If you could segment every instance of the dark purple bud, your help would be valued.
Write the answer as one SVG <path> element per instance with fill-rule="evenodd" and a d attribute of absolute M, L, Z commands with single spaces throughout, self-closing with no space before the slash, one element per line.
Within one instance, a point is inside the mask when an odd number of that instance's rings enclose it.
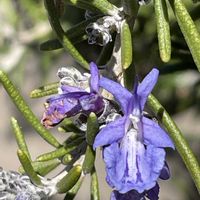
<path fill-rule="evenodd" d="M 169 179 L 170 177 L 170 172 L 167 162 L 165 162 L 165 164 L 162 170 L 161 171 L 159 178 L 165 180 Z"/>
<path fill-rule="evenodd" d="M 147 192 L 147 197 L 151 200 L 158 200 L 159 198 L 158 193 L 159 195 L 159 186 L 157 182 L 156 184 L 153 188 L 148 191 Z"/>
<path fill-rule="evenodd" d="M 111 198 L 109 199 L 114 200 L 145 200 L 145 198 L 144 193 L 138 193 L 137 191 L 133 190 L 132 190 L 128 192 L 123 194 L 118 192 L 119 191 L 114 190 L 111 194 Z"/>

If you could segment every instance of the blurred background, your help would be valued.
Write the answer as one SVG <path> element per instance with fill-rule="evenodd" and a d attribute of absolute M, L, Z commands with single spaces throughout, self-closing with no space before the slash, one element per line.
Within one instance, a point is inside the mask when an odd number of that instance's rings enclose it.
<path fill-rule="evenodd" d="M 50 26 L 43 2 L 39 0 L 0 0 L 0 68 L 7 72 L 10 78 L 17 87 L 38 118 L 40 119 L 44 110 L 43 104 L 46 98 L 32 99 L 29 96 L 31 91 L 36 88 L 45 84 L 57 81 L 56 73 L 59 68 L 65 66 L 78 66 L 67 52 L 62 49 L 51 51 L 40 51 L 40 44 L 49 39 L 54 39 L 55 36 Z M 194 151 L 198 159 L 200 159 L 200 77 L 186 44 L 174 18 L 170 7 L 169 6 L 172 41 L 172 58 L 170 62 L 166 64 L 162 63 L 159 57 L 155 19 L 152 2 L 149 5 L 141 7 L 134 29 L 134 58 L 136 67 L 141 76 L 147 73 L 153 66 L 157 66 L 160 70 L 161 75 L 154 91 L 154 93 L 168 111 L 171 114 Z M 13 116 L 18 119 L 27 140 L 28 146 L 33 158 L 42 153 L 53 150 L 51 146 L 44 142 L 40 137 L 27 123 L 15 107 L 2 86 L 0 86 L 0 165 L 6 170 L 17 170 L 20 165 L 16 153 L 17 147 L 11 127 L 10 122 L 10 117 Z M 178 153 L 170 150 L 168 153 L 167 159 L 171 170 L 171 179 L 167 181 L 160 181 L 161 188 L 160 195 L 160 200 L 195 200 L 199 199 L 197 191 Z M 84 10 L 69 6 L 65 8 L 65 12 L 61 19 L 63 27 L 66 30 L 84 19 Z M 96 164 L 100 181 L 101 199 L 105 200 L 109 199 L 110 189 L 105 181 L 104 163 L 101 160 L 101 152 L 97 152 L 97 164 Z M 89 61 L 96 60 L 102 47 L 94 45 L 88 45 L 86 40 L 75 45 L 80 51 Z M 200 4 L 192 4 L 192 1 L 184 1 L 199 30 L 200 30 Z M 88 176 L 86 179 L 75 200 L 86 200 L 90 198 L 89 189 L 90 180 Z M 63 133 L 58 133 L 57 129 L 53 127 L 52 131 L 61 142 L 68 136 Z M 62 196 L 58 196 L 53 199 L 62 199 Z"/>

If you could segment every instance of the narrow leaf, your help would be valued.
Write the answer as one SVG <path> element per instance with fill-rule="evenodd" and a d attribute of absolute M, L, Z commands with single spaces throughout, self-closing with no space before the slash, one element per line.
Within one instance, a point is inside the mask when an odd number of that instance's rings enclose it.
<path fill-rule="evenodd" d="M 50 144 L 53 146 L 58 147 L 60 146 L 59 142 L 56 139 L 47 129 L 45 129 L 37 118 L 33 113 L 22 97 L 17 89 L 9 79 L 7 75 L 2 71 L 0 71 L 0 81 L 3 85 L 5 89 L 18 109 L 22 114 L 24 117 L 30 124 L 38 133 L 40 136 Z"/>
<path fill-rule="evenodd" d="M 30 97 L 33 98 L 38 98 L 54 94 L 58 93 L 58 91 L 59 83 L 57 82 L 53 83 L 51 83 L 47 85 L 45 85 L 33 90 L 30 94 Z"/>
<path fill-rule="evenodd" d="M 50 24 L 51 24 L 52 28 L 56 34 L 59 40 L 63 46 L 72 56 L 78 63 L 86 69 L 89 69 L 89 65 L 88 63 L 75 47 L 69 39 L 65 34 L 65 33 L 61 25 L 58 17 L 56 14 L 55 10 L 55 6 L 54 1 L 50 0 L 45 0 L 45 5 L 48 12 Z"/>
<path fill-rule="evenodd" d="M 27 145 L 25 140 L 24 135 L 17 121 L 13 116 L 11 119 L 11 123 L 13 130 L 13 131 L 15 135 L 16 140 L 19 148 L 21 150 L 25 153 L 26 153 L 27 156 L 30 160 L 31 158 L 30 153 L 29 153 Z"/>
<path fill-rule="evenodd" d="M 120 12 L 118 8 L 114 5 L 109 2 L 110 1 L 104 0 L 65 0 L 65 2 L 71 5 L 73 5 L 77 7 L 81 8 L 85 10 L 89 10 L 95 12 L 100 12 L 107 15 L 112 15 L 114 16 L 119 15 Z"/>
<path fill-rule="evenodd" d="M 98 66 L 103 65 L 104 65 L 108 62 L 112 55 L 114 45 L 115 39 L 114 37 L 113 41 L 108 43 L 107 45 L 103 46 L 103 47 L 96 61 L 96 63 Z"/>
<path fill-rule="evenodd" d="M 27 156 L 27 154 L 21 150 L 18 150 L 17 153 L 19 159 L 25 171 L 31 180 L 31 181 L 37 185 L 41 185 L 41 181 L 40 179 L 34 170 L 32 165 L 31 162 Z"/>
<path fill-rule="evenodd" d="M 194 181 L 199 192 L 200 194 L 200 167 L 198 162 L 190 147 L 188 143 L 185 139 L 183 135 L 175 123 L 172 119 L 167 112 L 159 102 L 153 95 L 149 95 L 148 100 L 148 104 L 153 111 L 161 121 L 164 126 L 167 130 L 175 145 L 175 146 L 183 160 Z"/>
<path fill-rule="evenodd" d="M 58 159 L 53 159 L 55 160 L 44 161 L 40 162 L 36 161 L 34 161 L 31 163 L 35 172 L 36 172 L 42 176 L 44 176 L 51 172 L 53 170 L 61 163 Z M 23 174 L 25 173 L 25 171 L 23 167 L 22 166 L 19 168 L 19 172 Z"/>
<path fill-rule="evenodd" d="M 64 199 L 65 200 L 73 200 L 75 197 L 81 186 L 84 179 L 84 176 L 81 176 L 78 181 L 73 187 L 73 188 L 68 191 Z"/>
<path fill-rule="evenodd" d="M 63 156 L 72 150 L 76 148 L 76 146 L 68 148 L 62 147 L 61 147 L 51 152 L 46 153 L 41 155 L 37 157 L 36 161 L 46 161 L 51 160 L 57 158 L 59 158 Z"/>
<path fill-rule="evenodd" d="M 93 146 L 88 145 L 86 150 L 85 157 L 82 167 L 83 169 L 83 173 L 86 174 L 90 173 L 93 169 L 95 160 L 95 152 L 92 147 Z"/>
<path fill-rule="evenodd" d="M 170 28 L 169 24 L 167 7 L 166 2 L 165 0 L 154 0 L 154 5 L 156 20 L 158 37 L 158 41 L 160 54 L 161 59 L 163 62 L 167 62 L 170 60 L 171 56 L 171 45 L 170 32 Z"/>
<path fill-rule="evenodd" d="M 63 177 L 56 185 L 58 193 L 66 193 L 68 191 L 76 184 L 80 177 L 81 176 L 82 168 L 80 165 L 77 165 L 73 167 L 66 176 Z"/>
<path fill-rule="evenodd" d="M 58 128 L 62 128 L 60 130 L 67 132 L 71 132 L 76 133 L 81 135 L 82 133 L 83 135 L 83 130 L 82 132 L 79 128 L 78 129 L 76 125 L 75 127 L 75 125 L 72 120 L 73 119 L 67 118 L 66 118 L 60 123 L 60 127 Z"/>
<path fill-rule="evenodd" d="M 95 168 L 94 168 L 93 172 L 91 174 L 91 187 L 90 185 L 91 189 L 91 200 L 100 200 L 100 196 L 99 187 L 97 174 Z"/>
<path fill-rule="evenodd" d="M 194 22 L 190 16 L 182 0 L 169 0 L 174 12 L 177 19 L 177 21 L 183 34 L 188 46 L 190 50 L 195 63 L 196 64 L 199 71 L 200 71 L 200 35 L 194 23 Z"/>
<path fill-rule="evenodd" d="M 55 159 L 55 158 L 59 158 L 63 156 L 68 153 L 77 148 L 77 146 L 81 145 L 82 141 L 83 143 L 83 138 L 80 138 L 80 137 L 67 144 L 66 144 L 63 146 L 55 150 L 41 155 L 37 157 L 36 161 L 45 161 Z"/>
<path fill-rule="evenodd" d="M 121 0 L 123 9 L 126 14 L 130 17 L 134 17 L 132 16 L 136 17 L 137 15 L 137 13 L 139 6 L 138 2 L 134 0 Z"/>
<path fill-rule="evenodd" d="M 95 114 L 96 113 L 92 113 L 88 116 L 87 123 L 86 139 L 86 140 L 88 144 L 92 146 L 97 133 L 98 133 L 99 129 L 99 126 L 97 118 Z"/>
<path fill-rule="evenodd" d="M 127 69 L 130 65 L 132 62 L 132 41 L 130 29 L 128 23 L 124 20 L 121 25 L 121 60 L 123 69 Z"/>

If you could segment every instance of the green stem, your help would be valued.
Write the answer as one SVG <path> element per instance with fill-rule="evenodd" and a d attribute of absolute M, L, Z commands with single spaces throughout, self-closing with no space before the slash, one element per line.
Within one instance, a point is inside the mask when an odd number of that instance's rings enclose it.
<path fill-rule="evenodd" d="M 76 61 L 86 69 L 88 70 L 89 69 L 89 65 L 88 63 L 75 47 L 69 39 L 65 34 L 65 33 L 60 23 L 59 19 L 57 15 L 55 6 L 54 1 L 50 0 L 45 0 L 45 5 L 48 12 L 50 24 L 51 24 L 52 28 L 56 34 L 59 40 L 63 46 L 72 56 Z"/>
<path fill-rule="evenodd" d="M 185 164 L 193 179 L 200 194 L 200 167 L 198 162 L 196 158 L 188 144 L 181 132 L 175 123 L 163 107 L 156 98 L 152 95 L 150 95 L 148 99 L 148 103 L 151 108 L 156 114 L 159 118 L 167 130 L 173 141 L 180 155 L 185 163 Z"/>
<path fill-rule="evenodd" d="M 15 104 L 19 111 L 22 113 L 26 120 L 27 120 L 40 136 L 50 144 L 55 147 L 59 147 L 60 145 L 58 141 L 56 139 L 48 130 L 44 128 L 40 122 L 30 109 L 17 89 L 9 79 L 7 75 L 2 71 L 0 69 L 0 81 L 4 87 L 10 97 Z"/>

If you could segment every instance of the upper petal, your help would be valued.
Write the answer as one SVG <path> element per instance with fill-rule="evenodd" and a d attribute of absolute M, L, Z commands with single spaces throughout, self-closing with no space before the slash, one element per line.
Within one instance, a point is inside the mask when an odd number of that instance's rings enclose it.
<path fill-rule="evenodd" d="M 94 149 L 100 146 L 102 146 L 106 145 L 111 144 L 116 141 L 117 141 L 122 138 L 125 132 L 125 125 L 126 117 L 122 117 L 110 123 L 103 128 L 101 130 L 96 137 L 94 142 L 93 147 Z"/>
<path fill-rule="evenodd" d="M 119 103 L 121 107 L 124 114 L 127 114 L 129 109 L 129 105 L 131 100 L 132 95 L 128 90 L 118 83 L 115 82 L 104 77 L 102 77 L 99 82 L 99 86 L 105 89 L 111 93 Z"/>
<path fill-rule="evenodd" d="M 172 141 L 168 135 L 159 125 L 159 124 L 154 121 L 149 119 L 145 117 L 142 117 L 143 132 L 144 142 L 147 145 L 151 144 L 157 147 L 170 147 L 174 149 L 174 145 Z"/>
<path fill-rule="evenodd" d="M 90 84 L 91 92 L 98 92 L 99 90 L 99 74 L 97 65 L 93 62 L 91 62 L 90 65 L 90 71 L 91 75 L 90 80 Z"/>
<path fill-rule="evenodd" d="M 140 97 L 140 102 L 142 111 L 143 109 L 145 104 L 148 96 L 150 94 L 154 87 L 156 83 L 158 78 L 159 72 L 156 68 L 153 68 L 146 76 L 143 80 L 138 86 L 137 91 L 137 93 Z"/>
<path fill-rule="evenodd" d="M 48 99 L 47 98 L 47 102 L 51 102 L 64 99 L 76 99 L 76 100 L 85 95 L 87 95 L 90 93 L 82 91 L 78 91 L 76 92 L 72 92 L 60 94 L 54 96 Z"/>

